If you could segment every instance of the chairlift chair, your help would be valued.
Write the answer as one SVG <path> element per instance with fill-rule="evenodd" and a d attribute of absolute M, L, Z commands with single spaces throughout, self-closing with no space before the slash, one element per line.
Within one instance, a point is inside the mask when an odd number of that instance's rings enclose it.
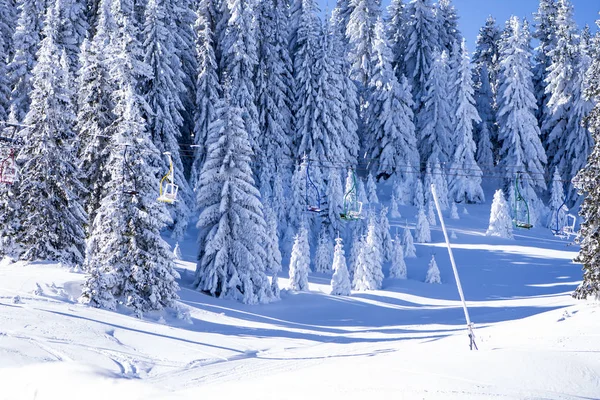
<path fill-rule="evenodd" d="M 575 215 L 571 214 L 567 214 L 566 219 L 567 217 L 567 222 L 565 226 L 563 226 L 562 230 L 563 236 L 564 234 L 567 238 L 572 235 L 576 235 L 575 228 L 577 218 Z"/>
<path fill-rule="evenodd" d="M 170 152 L 166 152 L 162 154 L 167 155 L 169 162 L 169 170 L 166 175 L 164 175 L 160 182 L 159 191 L 159 196 L 157 199 L 158 201 L 170 204 L 174 203 L 177 199 L 178 185 L 174 184 L 174 172 L 172 160 Z"/>

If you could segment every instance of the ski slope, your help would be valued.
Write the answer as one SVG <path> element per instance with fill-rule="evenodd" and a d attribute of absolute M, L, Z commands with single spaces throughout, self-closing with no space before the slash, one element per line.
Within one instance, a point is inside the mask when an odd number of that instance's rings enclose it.
<path fill-rule="evenodd" d="M 281 301 L 266 305 L 249 306 L 200 294 L 191 288 L 195 255 L 195 232 L 191 231 L 182 246 L 183 260 L 179 261 L 181 304 L 190 318 L 177 318 L 174 311 L 146 315 L 140 321 L 125 310 L 114 312 L 89 308 L 76 302 L 85 275 L 51 264 L 0 263 L 0 400 L 35 399 L 190 399 L 213 398 L 274 399 L 376 399 L 600 399 L 600 305 L 577 301 L 569 297 L 581 278 L 581 266 L 573 263 L 577 248 L 555 237 L 545 228 L 516 232 L 515 241 L 485 237 L 490 204 L 467 206 L 469 214 L 460 213 L 461 220 L 445 220 L 449 229 L 456 231 L 455 256 L 480 350 L 469 352 L 464 317 L 439 224 L 432 228 L 433 243 L 417 246 L 417 259 L 407 259 L 408 280 L 384 280 L 384 291 L 355 292 L 349 297 L 329 296 L 329 275 L 310 274 L 310 292 L 301 293 L 282 291 Z M 423 284 L 430 256 L 434 254 L 442 275 L 442 285 Z M 406 219 L 414 222 L 414 208 L 402 207 L 403 218 L 391 221 L 392 231 L 403 228 Z M 280 287 L 285 288 L 288 280 L 280 278 Z"/>

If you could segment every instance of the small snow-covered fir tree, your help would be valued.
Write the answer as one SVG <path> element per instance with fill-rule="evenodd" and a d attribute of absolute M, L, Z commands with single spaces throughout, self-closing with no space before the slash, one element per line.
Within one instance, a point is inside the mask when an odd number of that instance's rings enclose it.
<path fill-rule="evenodd" d="M 561 208 L 564 204 L 565 197 L 563 185 L 558 168 L 555 168 L 551 188 L 551 197 L 548 206 L 550 212 L 546 223 L 546 227 L 560 231 L 565 224 L 566 215 L 563 209 Z"/>
<path fill-rule="evenodd" d="M 443 212 L 449 208 L 449 193 L 446 175 L 440 164 L 437 160 L 431 160 L 427 166 L 425 178 L 424 191 L 428 203 L 433 202 L 431 187 L 432 184 L 435 184 L 439 205 Z"/>
<path fill-rule="evenodd" d="M 403 234 L 403 237 L 402 242 L 404 249 L 404 254 L 405 258 L 415 258 L 416 256 L 416 248 L 414 244 L 414 240 L 410 229 L 406 224 Z"/>
<path fill-rule="evenodd" d="M 36 260 L 59 261 L 71 265 L 81 265 L 84 258 L 85 238 L 84 225 L 87 219 L 82 202 L 82 195 L 85 191 L 77 165 L 75 145 L 73 94 L 66 53 L 57 47 L 56 38 L 56 29 L 58 18 L 55 7 L 49 7 L 46 17 L 45 36 L 37 56 L 37 63 L 32 72 L 31 106 L 25 118 L 25 124 L 30 125 L 18 134 L 24 139 L 25 145 L 20 149 L 17 161 L 20 165 L 19 200 L 20 204 L 16 217 L 20 225 L 14 240 L 21 246 L 20 258 L 24 260 Z"/>
<path fill-rule="evenodd" d="M 321 226 L 321 230 L 319 234 L 318 242 L 315 254 L 315 272 L 324 273 L 331 273 L 332 257 L 333 249 L 330 243 L 330 234 L 326 226 L 322 224 Z"/>
<path fill-rule="evenodd" d="M 492 169 L 495 164 L 494 147 L 491 139 L 490 130 L 487 123 L 484 120 L 480 125 L 479 137 L 476 148 L 476 158 L 477 162 L 481 169 L 486 170 Z"/>
<path fill-rule="evenodd" d="M 381 289 L 384 276 L 382 271 L 383 257 L 381 246 L 377 233 L 375 218 L 371 218 L 368 228 L 368 232 L 363 244 L 361 247 L 357 257 L 353 280 L 353 288 L 356 290 L 377 290 Z"/>
<path fill-rule="evenodd" d="M 366 187 L 369 204 L 376 205 L 374 204 L 379 204 L 379 199 L 377 193 L 377 186 L 372 174 L 370 172 L 368 175 Z"/>
<path fill-rule="evenodd" d="M 271 289 L 274 297 L 279 298 L 280 289 L 278 283 L 278 275 L 282 268 L 282 255 L 280 251 L 279 244 L 278 230 L 277 217 L 272 207 L 271 202 L 267 202 L 270 204 L 265 204 L 265 220 L 266 224 L 265 247 L 266 273 L 271 276 Z"/>
<path fill-rule="evenodd" d="M 391 262 L 390 273 L 390 278 L 403 279 L 407 279 L 407 269 L 406 264 L 404 260 L 404 251 L 403 246 L 401 240 L 398 235 L 396 235 L 393 242 L 393 249 Z"/>
<path fill-rule="evenodd" d="M 454 220 L 459 220 L 460 218 L 459 216 L 457 207 L 455 202 L 453 202 L 451 206 L 451 211 L 450 218 Z"/>
<path fill-rule="evenodd" d="M 337 237 L 335 245 L 333 263 L 333 271 L 334 271 L 331 282 L 331 295 L 349 296 L 351 293 L 351 284 L 345 258 L 342 238 Z"/>
<path fill-rule="evenodd" d="M 387 207 L 383 207 L 381 211 L 377 220 L 378 234 L 381 245 L 382 251 L 383 260 L 387 262 L 391 260 L 393 248 L 393 242 L 390 231 L 390 225 L 389 221 L 387 217 L 388 211 Z"/>
<path fill-rule="evenodd" d="M 209 293 L 214 296 L 230 298 L 246 303 L 262 303 L 272 300 L 272 294 L 266 272 L 264 244 L 266 240 L 265 222 L 258 190 L 255 186 L 250 165 L 252 152 L 240 108 L 231 106 L 222 100 L 218 106 L 218 118 L 213 124 L 208 136 L 211 140 L 208 149 L 208 155 L 199 179 L 200 190 L 197 191 L 197 207 L 202 210 L 197 225 L 200 230 L 199 239 L 199 251 L 195 283 L 198 290 Z"/>
<path fill-rule="evenodd" d="M 427 243 L 431 242 L 431 238 L 430 225 L 423 208 L 420 208 L 418 211 L 415 238 L 416 242 L 421 243 Z"/>
<path fill-rule="evenodd" d="M 390 203 L 390 216 L 395 219 L 400 218 L 401 216 L 400 211 L 399 213 L 398 202 L 396 197 L 395 190 L 393 194 L 392 192 L 392 195 Z"/>
<path fill-rule="evenodd" d="M 414 205 L 419 208 L 423 208 L 425 204 L 424 190 L 422 181 L 421 179 L 417 179 L 415 187 L 414 201 L 413 204 Z"/>
<path fill-rule="evenodd" d="M 310 252 L 308 236 L 308 230 L 302 226 L 295 238 L 289 266 L 289 289 L 300 291 L 309 291 L 308 278 L 308 274 L 310 270 Z"/>
<path fill-rule="evenodd" d="M 503 191 L 500 189 L 495 192 L 493 202 L 491 208 L 489 224 L 486 234 L 488 236 L 493 236 L 510 239 L 513 237 L 513 223 L 510 214 L 509 206 L 505 199 Z"/>
<path fill-rule="evenodd" d="M 426 283 L 435 284 L 441 284 L 441 278 L 439 269 L 435 260 L 435 256 L 434 258 L 433 254 L 429 264 L 425 281 Z"/>
<path fill-rule="evenodd" d="M 473 88 L 471 64 L 466 47 L 466 41 L 463 39 L 458 75 L 456 84 L 457 99 L 456 114 L 454 118 L 455 123 L 454 136 L 457 141 L 451 168 L 454 173 L 450 178 L 449 187 L 449 196 L 454 202 L 480 203 L 484 201 L 484 195 L 481 186 L 481 180 L 482 172 L 475 161 L 476 146 L 473 140 L 473 125 L 482 121 L 476 109 L 473 94 Z"/>
<path fill-rule="evenodd" d="M 427 219 L 429 223 L 430 226 L 436 226 L 437 224 L 436 214 L 435 209 L 434 202 L 432 198 L 430 198 L 427 204 Z"/>

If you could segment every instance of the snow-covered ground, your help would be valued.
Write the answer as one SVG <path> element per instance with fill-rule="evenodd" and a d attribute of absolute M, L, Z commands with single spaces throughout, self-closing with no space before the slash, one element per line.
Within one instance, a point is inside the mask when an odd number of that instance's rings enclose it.
<path fill-rule="evenodd" d="M 309 293 L 282 292 L 282 301 L 255 307 L 209 297 L 191 290 L 195 253 L 193 231 L 182 245 L 184 260 L 180 261 L 181 304 L 189 310 L 189 320 L 177 319 L 173 312 L 146 316 L 142 321 L 127 313 L 93 309 L 76 303 L 84 275 L 51 264 L 0 264 L 0 400 L 35 399 L 200 399 L 204 398 L 283 399 L 396 399 L 600 399 L 600 305 L 575 301 L 569 296 L 581 278 L 581 266 L 571 262 L 578 249 L 555 237 L 545 228 L 516 232 L 515 241 L 485 237 L 489 205 L 468 206 L 469 216 L 460 212 L 461 220 L 445 220 L 450 229 L 456 231 L 455 255 L 472 320 L 476 325 L 478 351 L 469 351 L 463 313 L 439 225 L 432 228 L 433 244 L 417 245 L 418 259 L 407 259 L 408 280 L 384 280 L 384 291 L 354 292 L 350 298 L 329 296 L 329 276 L 311 274 Z M 442 285 L 423 284 L 430 257 L 434 254 L 442 276 Z M 396 224 L 404 224 L 404 218 L 391 221 L 393 232 Z M 280 278 L 280 285 L 285 288 L 288 280 Z M 415 210 L 400 209 L 406 216 Z"/>

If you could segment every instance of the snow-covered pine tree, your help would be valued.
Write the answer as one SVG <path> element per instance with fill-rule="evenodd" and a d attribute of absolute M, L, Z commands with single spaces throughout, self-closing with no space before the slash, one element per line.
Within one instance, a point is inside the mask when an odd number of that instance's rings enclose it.
<path fill-rule="evenodd" d="M 8 72 L 11 88 L 11 107 L 13 111 L 15 119 L 19 122 L 23 120 L 29 109 L 30 99 L 30 94 L 32 91 L 32 70 L 36 62 L 36 54 L 40 45 L 44 15 L 45 11 L 42 5 L 44 2 L 36 0 L 24 0 L 18 5 L 19 15 L 13 38 L 14 57 L 10 60 L 8 67 Z"/>
<path fill-rule="evenodd" d="M 331 240 L 330 233 L 328 228 L 325 224 L 321 224 L 321 229 L 318 237 L 318 241 L 316 250 L 315 255 L 315 272 L 324 273 L 330 273 L 331 271 L 333 250 L 330 240 Z"/>
<path fill-rule="evenodd" d="M 215 53 L 215 36 L 216 12 L 213 0 L 203 0 L 199 2 L 195 29 L 197 35 L 196 48 L 198 71 L 196 75 L 195 100 L 195 110 L 194 139 L 195 149 L 190 181 L 195 191 L 197 187 L 197 182 L 207 154 L 207 137 L 210 125 L 216 120 L 216 112 L 215 107 L 221 95 L 221 89 L 218 74 L 218 66 Z"/>
<path fill-rule="evenodd" d="M 279 248 L 279 242 L 277 216 L 273 208 L 270 204 L 265 204 L 264 208 L 265 212 L 266 232 L 265 239 L 265 255 L 266 271 L 271 277 L 271 290 L 274 298 L 279 298 L 280 289 L 278 283 L 278 275 L 282 269 L 282 255 Z"/>
<path fill-rule="evenodd" d="M 544 96 L 545 100 L 541 126 L 543 142 L 548 159 L 548 166 L 551 171 L 558 166 L 562 176 L 565 172 L 564 148 L 563 137 L 567 135 L 566 126 L 567 119 L 573 104 L 573 94 L 574 88 L 572 84 L 576 70 L 574 65 L 578 56 L 579 49 L 576 43 L 577 28 L 573 16 L 573 8 L 568 0 L 558 0 L 556 18 L 554 22 L 556 30 L 553 34 L 555 41 L 553 48 L 549 51 L 550 63 L 546 69 L 544 82 L 545 88 Z"/>
<path fill-rule="evenodd" d="M 404 58 L 406 42 L 406 28 L 407 18 L 405 6 L 403 0 L 392 0 L 387 9 L 387 18 L 386 23 L 388 35 L 387 36 L 391 51 L 391 60 L 389 60 L 392 66 L 392 70 L 396 72 L 398 80 L 400 80 L 404 69 Z"/>
<path fill-rule="evenodd" d="M 132 309 L 140 318 L 143 312 L 176 306 L 178 286 L 176 280 L 179 276 L 175 269 L 172 251 L 159 232 L 169 221 L 163 204 L 156 202 L 157 191 L 155 181 L 156 165 L 161 156 L 146 130 L 141 108 L 143 99 L 135 93 L 132 83 L 123 82 L 115 95 L 115 113 L 118 117 L 113 124 L 114 134 L 107 148 L 109 156 L 105 167 L 110 175 L 105 196 L 102 200 L 93 223 L 86 250 L 85 268 L 89 274 L 84 285 L 80 301 L 95 307 L 114 309 L 120 303 Z M 131 146 L 131 154 L 136 156 L 127 160 L 127 167 L 134 177 L 137 194 L 133 195 L 124 192 L 124 144 Z"/>
<path fill-rule="evenodd" d="M 6 55 L 5 62 L 7 62 L 12 59 L 13 51 L 13 37 L 15 30 L 18 13 L 16 1 L 12 0 L 0 0 L 0 35 L 3 39 L 2 48 L 1 52 Z"/>
<path fill-rule="evenodd" d="M 450 149 L 453 144 L 448 140 L 453 136 L 452 117 L 452 100 L 449 95 L 449 77 L 447 52 L 437 55 L 428 75 L 422 98 L 423 105 L 416 115 L 416 126 L 418 134 L 418 146 L 422 165 L 436 159 L 443 163 L 450 161 Z"/>
<path fill-rule="evenodd" d="M 169 210 L 174 221 L 173 230 L 173 237 L 180 240 L 186 230 L 192 206 L 192 192 L 185 177 L 179 149 L 180 130 L 183 124 L 181 95 L 186 89 L 183 83 L 183 74 L 181 62 L 177 55 L 176 46 L 177 39 L 172 28 L 174 24 L 172 12 L 174 6 L 171 0 L 149 0 L 145 10 L 143 35 L 145 39 L 144 44 L 144 62 L 155 72 L 148 81 L 143 82 L 144 96 L 149 107 L 148 128 L 152 140 L 161 153 L 169 152 L 172 161 L 174 182 L 179 186 L 178 199 Z M 169 166 L 164 157 L 156 179 L 160 179 Z"/>
<path fill-rule="evenodd" d="M 407 279 L 407 269 L 406 264 L 404 260 L 404 253 L 403 246 L 401 240 L 397 234 L 393 241 L 393 248 L 391 260 L 390 273 L 390 278 L 401 279 Z"/>
<path fill-rule="evenodd" d="M 414 244 L 414 240 L 410 229 L 406 224 L 403 234 L 402 244 L 403 244 L 405 258 L 415 258 L 416 256 L 416 248 Z"/>
<path fill-rule="evenodd" d="M 425 200 L 423 184 L 421 179 L 419 177 L 416 182 L 415 189 L 415 193 L 414 198 L 413 205 L 419 208 L 424 208 L 425 204 Z"/>
<path fill-rule="evenodd" d="M 366 187 L 368 200 L 370 204 L 375 205 L 375 204 L 379 204 L 379 199 L 377 193 L 377 185 L 373 176 L 370 172 L 367 178 L 367 182 Z"/>
<path fill-rule="evenodd" d="M 352 0 L 336 0 L 336 5 L 331 13 L 330 23 L 333 32 L 340 38 L 341 51 L 346 57 L 349 45 L 346 35 L 346 29 L 348 25 L 350 17 L 354 7 Z"/>
<path fill-rule="evenodd" d="M 379 242 L 381 243 L 381 247 L 383 259 L 384 262 L 389 262 L 392 258 L 393 246 L 393 242 L 390 231 L 390 225 L 389 221 L 387 217 L 388 211 L 388 207 L 383 207 L 380 212 L 379 216 L 377 220 L 377 230 Z"/>
<path fill-rule="evenodd" d="M 454 136 L 457 141 L 451 168 L 453 172 L 449 184 L 449 196 L 453 202 L 480 203 L 484 201 L 484 195 L 481 186 L 482 171 L 475 161 L 476 146 L 473 140 L 473 125 L 481 121 L 476 109 L 473 94 L 473 86 L 470 59 L 466 47 L 466 43 L 463 39 L 461 53 L 461 62 L 459 66 L 458 80 L 456 84 L 457 88 L 457 104 L 455 118 Z"/>
<path fill-rule="evenodd" d="M 220 63 L 221 83 L 226 91 L 230 94 L 229 104 L 233 107 L 239 107 L 242 111 L 242 117 L 254 157 L 260 161 L 262 154 L 259 138 L 258 111 L 256 105 L 255 71 L 258 64 L 257 19 L 255 15 L 258 2 L 254 0 L 234 0 L 220 2 L 221 10 L 220 14 L 221 20 L 218 24 L 223 28 L 216 30 L 219 35 L 216 39 L 217 51 L 220 55 Z"/>
<path fill-rule="evenodd" d="M 375 218 L 372 217 L 369 222 L 367 235 L 359 251 L 354 272 L 353 281 L 353 288 L 360 291 L 369 290 L 377 290 L 381 289 L 384 276 L 382 270 L 383 258 L 380 240 L 378 239 L 377 228 Z"/>
<path fill-rule="evenodd" d="M 411 108 L 413 104 L 406 78 L 400 84 L 395 75 L 389 60 L 392 56 L 386 40 L 383 24 L 380 20 L 376 23 L 373 47 L 374 53 L 372 78 L 368 85 L 366 95 L 369 105 L 365 114 L 365 126 L 367 141 L 370 145 L 368 151 L 370 158 L 379 160 L 374 165 L 375 174 L 378 179 L 386 179 L 395 174 L 409 192 L 415 178 L 406 166 L 417 166 L 419 162 L 413 120 L 413 114 Z"/>
<path fill-rule="evenodd" d="M 536 107 L 530 68 L 529 32 L 525 31 L 518 17 L 511 17 L 507 24 L 501 47 L 501 73 L 500 77 L 498 122 L 499 126 L 499 140 L 503 143 L 500 152 L 500 165 L 504 173 L 506 191 L 512 187 L 516 175 L 520 174 L 523 186 L 521 194 L 529 204 L 532 224 L 536 224 L 538 211 L 542 206 L 535 189 L 545 190 L 544 171 L 544 166 L 547 160 L 540 139 L 540 131 L 534 114 Z"/>
<path fill-rule="evenodd" d="M 217 118 L 210 128 L 208 154 L 198 182 L 201 189 L 197 191 L 197 207 L 202 210 L 197 225 L 200 230 L 199 239 L 199 252 L 195 283 L 198 290 L 223 298 L 231 298 L 248 304 L 268 302 L 273 296 L 266 273 L 265 251 L 264 247 L 266 231 L 259 191 L 255 186 L 250 166 L 252 153 L 246 128 L 242 118 L 243 110 L 229 104 L 224 100 L 217 105 Z"/>
<path fill-rule="evenodd" d="M 71 74 L 75 74 L 80 69 L 79 60 L 79 54 L 81 46 L 89 31 L 89 25 L 85 14 L 86 4 L 85 0 L 57 0 L 56 3 L 59 21 L 57 36 L 57 44 L 60 48 L 64 48 L 69 59 L 69 69 Z"/>
<path fill-rule="evenodd" d="M 406 41 L 404 56 L 404 68 L 403 72 L 409 81 L 413 97 L 415 114 L 419 112 L 425 102 L 424 97 L 427 92 L 426 88 L 432 66 L 436 57 L 435 53 L 438 42 L 437 26 L 430 0 L 411 0 L 406 6 L 405 11 L 407 16 L 405 33 Z"/>
<path fill-rule="evenodd" d="M 391 197 L 390 204 L 390 216 L 395 219 L 399 218 L 402 216 L 401 215 L 398 208 L 398 201 L 396 195 L 395 190 L 394 190 Z"/>
<path fill-rule="evenodd" d="M 415 238 L 416 242 L 421 243 L 427 243 L 431 242 L 431 238 L 430 225 L 428 220 L 425 214 L 424 208 L 419 208 L 417 218 L 417 223 L 416 227 Z"/>
<path fill-rule="evenodd" d="M 433 254 L 429 264 L 425 281 L 426 283 L 435 284 L 441 284 L 441 278 L 439 269 L 435 260 L 435 256 L 434 258 Z"/>
<path fill-rule="evenodd" d="M 259 162 L 257 174 L 260 178 L 260 188 L 268 187 L 272 196 L 281 193 L 274 190 L 275 180 L 275 175 L 280 175 L 280 179 L 286 182 L 290 181 L 292 172 L 291 168 L 286 167 L 292 154 L 291 116 L 292 90 L 292 68 L 288 44 L 288 19 L 285 0 L 267 0 L 258 4 L 259 31 L 258 36 L 259 41 L 258 50 L 258 68 L 256 76 L 256 89 L 260 136 L 260 145 L 263 150 L 263 158 Z M 273 204 L 285 204 L 285 197 L 273 198 Z M 285 215 L 278 214 L 279 223 L 283 223 Z"/>
<path fill-rule="evenodd" d="M 486 234 L 488 236 L 494 236 L 502 238 L 511 239 L 513 238 L 513 223 L 510 214 L 510 209 L 508 204 L 505 199 L 504 194 L 502 189 L 499 189 L 495 192 L 491 208 L 489 224 Z"/>
<path fill-rule="evenodd" d="M 374 47 L 375 37 L 375 25 L 381 14 L 380 5 L 380 1 L 376 0 L 352 0 L 352 8 L 346 28 L 346 36 L 349 42 L 349 59 L 351 63 L 350 77 L 358 83 L 360 91 L 364 90 L 371 81 L 373 74 L 375 55 Z"/>
<path fill-rule="evenodd" d="M 344 197 L 345 193 L 342 186 L 342 181 L 340 175 L 340 170 L 336 168 L 331 168 L 329 171 L 326 193 L 328 210 L 328 224 L 332 233 L 337 235 L 338 233 L 343 232 L 344 228 L 340 219 L 340 215 L 344 210 Z"/>
<path fill-rule="evenodd" d="M 600 299 L 600 263 L 598 259 L 600 244 L 600 232 L 598 228 L 600 221 L 600 188 L 598 184 L 600 168 L 600 52 L 596 52 L 594 61 L 591 66 L 588 73 L 586 96 L 596 104 L 590 113 L 587 122 L 594 139 L 594 148 L 584 168 L 580 171 L 575 179 L 576 187 L 584 197 L 584 200 L 579 213 L 583 220 L 580 232 L 581 237 L 580 242 L 581 247 L 576 262 L 583 264 L 583 281 L 572 295 L 576 298 L 581 299 L 591 298 Z M 596 36 L 595 41 L 596 49 L 600 44 L 600 37 Z M 600 28 L 600 19 L 596 23 Z"/>
<path fill-rule="evenodd" d="M 75 121 L 72 86 L 64 52 L 57 47 L 57 27 L 59 22 L 56 7 L 50 6 L 46 15 L 44 37 L 37 55 L 37 63 L 32 72 L 31 107 L 25 118 L 25 124 L 31 126 L 18 133 L 26 143 L 19 151 L 17 161 L 20 165 L 19 200 L 20 206 L 15 216 L 21 225 L 14 240 L 21 246 L 20 259 L 58 261 L 70 265 L 81 265 L 84 258 L 85 236 L 84 226 L 87 217 L 82 204 L 82 195 L 85 191 L 77 165 L 76 157 L 74 125 Z"/>
<path fill-rule="evenodd" d="M 558 168 L 555 168 L 552 180 L 551 189 L 551 196 L 548 204 L 549 210 L 548 218 L 545 225 L 548 228 L 560 231 L 565 224 L 565 219 L 566 217 L 565 212 L 561 209 L 564 203 L 565 198 L 564 189 L 560 174 Z"/>
<path fill-rule="evenodd" d="M 493 16 L 489 16 L 485 24 L 479 31 L 475 51 L 473 55 L 473 80 L 475 91 L 474 95 L 478 113 L 482 120 L 476 127 L 474 138 L 477 143 L 477 161 L 482 168 L 490 168 L 494 165 L 497 148 L 496 114 L 497 110 L 497 91 L 499 67 L 499 53 L 500 31 Z"/>
<path fill-rule="evenodd" d="M 533 88 L 537 103 L 536 116 L 541 124 L 544 119 L 545 108 L 549 97 L 545 92 L 546 83 L 545 83 L 548 73 L 548 68 L 551 63 L 551 53 L 554 49 L 556 45 L 556 37 L 557 29 L 556 22 L 558 10 L 556 0 L 540 0 L 538 9 L 534 16 L 534 24 L 535 30 L 532 36 L 540 42 L 535 50 L 535 55 L 533 71 Z"/>
<path fill-rule="evenodd" d="M 351 285 L 343 245 L 343 241 L 340 237 L 336 238 L 336 243 L 334 251 L 333 266 L 333 270 L 334 272 L 331 281 L 331 295 L 347 296 L 351 295 Z"/>
<path fill-rule="evenodd" d="M 458 28 L 458 16 L 455 8 L 452 4 L 451 0 L 439 0 L 434 8 L 435 18 L 437 24 L 438 42 L 438 49 L 447 51 L 450 59 L 460 59 L 460 54 L 453 52 L 456 50 L 455 45 L 459 45 L 463 40 L 460 30 Z"/>
<path fill-rule="evenodd" d="M 293 245 L 289 267 L 289 289 L 300 291 L 309 291 L 308 274 L 310 270 L 310 252 L 308 236 L 308 231 L 305 227 L 301 227 L 296 236 Z"/>
<path fill-rule="evenodd" d="M 435 207 L 433 199 L 430 197 L 427 203 L 427 219 L 429 223 L 430 226 L 435 226 L 437 225 L 437 221 L 436 216 Z"/>
<path fill-rule="evenodd" d="M 88 190 L 84 198 L 90 228 L 95 218 L 96 211 L 100 206 L 101 199 L 105 197 L 110 174 L 105 168 L 109 155 L 106 148 L 110 138 L 109 126 L 114 122 L 115 118 L 111 96 L 113 89 L 110 79 L 104 53 L 104 40 L 106 40 L 105 22 L 106 14 L 102 13 L 99 18 L 97 33 L 92 41 L 84 40 L 81 50 L 79 63 L 80 67 L 77 83 L 77 110 L 76 129 L 79 136 L 79 167 L 82 173 L 82 182 Z"/>
<path fill-rule="evenodd" d="M 4 31 L 0 30 L 0 121 L 6 121 L 8 117 L 9 112 L 10 87 L 9 81 L 7 75 L 8 72 L 7 65 L 8 56 L 7 51 L 5 44 Z"/>
<path fill-rule="evenodd" d="M 451 213 L 450 218 L 454 220 L 459 220 L 460 218 L 459 216 L 457 207 L 455 202 L 452 202 L 451 209 Z"/>

